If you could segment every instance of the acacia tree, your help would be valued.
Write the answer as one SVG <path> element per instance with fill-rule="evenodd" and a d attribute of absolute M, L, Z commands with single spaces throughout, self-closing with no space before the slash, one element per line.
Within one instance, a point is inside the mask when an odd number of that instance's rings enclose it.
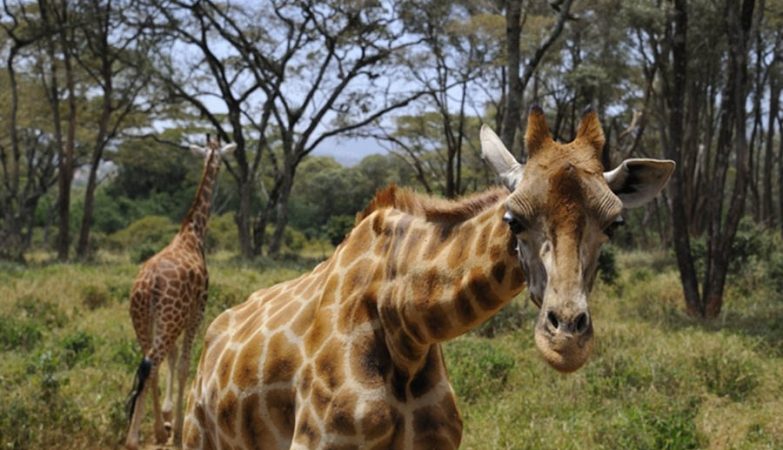
<path fill-rule="evenodd" d="M 70 243 L 70 196 L 74 170 L 76 139 L 77 113 L 76 82 L 73 64 L 73 31 L 77 24 L 73 22 L 67 1 L 58 1 L 38 0 L 38 12 L 44 37 L 38 42 L 41 47 L 40 54 L 45 54 L 48 59 L 48 65 L 40 65 L 41 81 L 45 88 L 51 112 L 55 144 L 58 149 L 58 196 L 57 200 L 58 220 L 58 232 L 55 246 L 58 259 L 62 261 L 68 259 Z M 65 135 L 63 137 L 61 98 L 67 94 L 67 107 Z M 61 67 L 64 75 L 64 92 L 61 92 L 60 71 Z"/>
<path fill-rule="evenodd" d="M 123 21 L 123 11 L 133 3 L 112 1 L 90 0 L 78 3 L 76 13 L 81 19 L 81 25 L 76 32 L 81 46 L 74 56 L 90 83 L 95 86 L 98 93 L 92 102 L 87 102 L 95 118 L 97 128 L 92 135 L 88 169 L 88 176 L 84 196 L 84 204 L 76 252 L 79 258 L 88 257 L 90 248 L 90 233 L 93 222 L 95 193 L 98 183 L 98 172 L 106 148 L 124 127 L 141 125 L 137 114 L 140 110 L 137 100 L 149 84 L 151 76 L 147 39 L 142 39 L 140 27 L 128 27 Z"/>
<path fill-rule="evenodd" d="M 56 151 L 40 119 L 44 111 L 38 108 L 39 104 L 32 102 L 20 105 L 20 93 L 34 91 L 38 86 L 31 77 L 24 75 L 35 61 L 34 47 L 45 37 L 48 31 L 37 22 L 37 15 L 24 3 L 11 4 L 4 0 L 3 7 L 5 18 L 0 22 L 6 38 L 0 43 L 5 51 L 5 78 L 2 83 L 8 85 L 6 92 L 10 95 L 8 110 L 1 113 L 2 121 L 6 126 L 0 135 L 0 164 L 2 168 L 0 183 L 0 257 L 19 261 L 23 260 L 24 253 L 30 244 L 34 213 L 40 199 L 57 181 L 57 166 Z M 24 66 L 23 74 L 19 75 L 19 66 Z"/>
<path fill-rule="evenodd" d="M 288 218 L 288 203 L 298 164 L 326 139 L 361 127 L 423 95 L 419 92 L 402 92 L 394 78 L 391 57 L 414 43 L 405 39 L 394 4 L 361 5 L 339 2 L 333 4 L 311 1 L 267 1 L 257 7 L 219 4 L 205 0 L 196 4 L 168 1 L 151 4 L 162 21 L 153 25 L 154 30 L 187 45 L 188 60 L 159 69 L 157 74 L 169 91 L 172 100 L 184 102 L 194 108 L 223 138 L 238 143 L 234 161 L 226 164 L 240 191 L 240 206 L 236 217 L 243 256 L 259 254 L 265 244 L 267 224 L 274 223 L 274 231 L 268 246 L 269 254 L 279 252 Z M 256 186 L 260 184 L 265 203 L 255 221 L 251 221 L 250 200 Z M 177 58 L 163 39 L 160 49 L 171 63 Z M 258 171 L 263 160 L 271 174 L 267 185 Z M 210 97 L 219 103 L 225 114 L 217 114 L 205 100 Z M 181 54 L 181 46 L 174 51 Z"/>

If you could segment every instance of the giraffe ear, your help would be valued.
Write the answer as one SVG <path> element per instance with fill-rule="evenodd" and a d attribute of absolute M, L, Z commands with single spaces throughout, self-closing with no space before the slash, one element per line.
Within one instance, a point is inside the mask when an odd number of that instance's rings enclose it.
<path fill-rule="evenodd" d="M 205 148 L 200 147 L 195 145 L 190 145 L 190 149 L 192 153 L 196 156 L 201 157 L 205 157 L 207 154 L 208 150 Z"/>
<path fill-rule="evenodd" d="M 611 190 L 621 199 L 625 208 L 631 208 L 640 206 L 648 202 L 658 195 L 668 182 L 676 166 L 675 162 L 671 160 L 641 159 L 627 159 L 612 171 L 604 173 L 604 177 Z"/>
<path fill-rule="evenodd" d="M 225 156 L 231 154 L 236 149 L 237 145 L 236 143 L 232 143 L 225 145 L 220 151 L 221 155 Z"/>
<path fill-rule="evenodd" d="M 522 178 L 524 166 L 519 163 L 507 149 L 503 143 L 490 127 L 485 124 L 481 126 L 480 136 L 482 156 L 489 164 L 497 174 L 502 182 L 512 193 Z"/>
<path fill-rule="evenodd" d="M 599 156 L 599 158 L 605 143 L 605 137 L 596 112 L 590 108 L 584 112 L 577 130 L 576 137 L 578 139 L 582 139 L 590 144 L 596 151 Z"/>

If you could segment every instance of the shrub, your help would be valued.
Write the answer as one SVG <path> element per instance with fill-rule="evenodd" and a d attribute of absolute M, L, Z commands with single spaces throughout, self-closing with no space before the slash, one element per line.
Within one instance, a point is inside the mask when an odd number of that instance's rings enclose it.
<path fill-rule="evenodd" d="M 4 350 L 23 350 L 28 351 L 35 347 L 42 338 L 43 334 L 39 325 L 33 322 L 28 320 L 5 316 L 0 316 L 0 347 Z"/>
<path fill-rule="evenodd" d="M 144 244 L 134 249 L 131 254 L 131 259 L 133 263 L 139 264 L 143 263 L 149 259 L 157 253 L 161 249 L 157 246 L 148 244 Z"/>
<path fill-rule="evenodd" d="M 207 252 L 213 252 L 222 250 L 233 251 L 238 251 L 239 247 L 239 241 L 237 227 L 232 213 L 228 213 L 218 216 L 214 216 L 210 217 L 206 239 L 205 247 Z"/>
<path fill-rule="evenodd" d="M 115 250 L 138 249 L 142 248 L 151 249 L 155 249 L 153 254 L 169 243 L 172 238 L 178 231 L 179 227 L 168 218 L 161 216 L 146 216 L 132 223 L 126 228 L 110 235 L 107 240 L 110 249 Z"/>
<path fill-rule="evenodd" d="M 354 224 L 355 218 L 348 215 L 334 215 L 336 216 L 331 216 L 325 226 L 325 234 L 333 245 L 339 245 L 343 240 L 347 234 L 352 228 Z"/>
<path fill-rule="evenodd" d="M 296 252 L 301 251 L 304 247 L 307 240 L 306 236 L 301 232 L 295 229 L 290 227 L 286 227 L 284 231 L 284 243 L 289 250 Z"/>
<path fill-rule="evenodd" d="M 63 361 L 69 369 L 75 366 L 78 362 L 86 360 L 95 353 L 95 345 L 93 336 L 83 331 L 78 331 L 63 338 L 61 345 L 64 351 L 63 357 Z"/>
<path fill-rule="evenodd" d="M 107 306 L 111 300 L 111 296 L 108 289 L 103 286 L 88 285 L 83 287 L 81 292 L 82 304 L 89 310 L 94 310 L 98 308 Z"/>
<path fill-rule="evenodd" d="M 62 327 L 66 322 L 67 318 L 57 305 L 52 302 L 40 299 L 34 296 L 27 295 L 18 299 L 15 304 L 15 308 L 23 318 L 27 318 L 35 322 L 41 323 L 47 327 Z"/>
<path fill-rule="evenodd" d="M 712 352 L 697 357 L 697 369 L 708 390 L 716 395 L 730 398 L 735 401 L 740 401 L 746 398 L 755 388 L 759 383 L 757 376 L 759 369 L 751 360 L 737 355 L 725 352 Z"/>
<path fill-rule="evenodd" d="M 134 339 L 126 338 L 113 346 L 114 349 L 111 358 L 112 361 L 123 366 L 129 373 L 137 368 L 141 360 L 142 356 L 139 348 Z"/>

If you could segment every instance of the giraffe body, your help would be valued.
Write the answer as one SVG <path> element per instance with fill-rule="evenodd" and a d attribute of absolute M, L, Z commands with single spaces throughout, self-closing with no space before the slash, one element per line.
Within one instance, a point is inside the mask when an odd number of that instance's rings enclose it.
<path fill-rule="evenodd" d="M 657 195 L 671 173 L 674 163 L 631 159 L 611 173 L 602 173 L 598 157 L 603 135 L 594 113 L 583 118 L 577 139 L 567 145 L 553 142 L 540 110 L 531 111 L 526 141 L 531 157 L 527 166 L 520 166 L 489 129 L 481 129 L 484 154 L 506 185 L 456 202 L 431 199 L 393 187 L 380 192 L 366 210 L 358 215 L 355 227 L 331 257 L 305 276 L 253 293 L 247 301 L 222 313 L 209 327 L 189 401 L 183 439 L 186 449 L 458 449 L 463 426 L 444 364 L 440 343 L 465 333 L 489 318 L 528 285 L 532 301 L 541 308 L 535 329 L 535 342 L 545 360 L 556 369 L 568 373 L 583 365 L 590 353 L 593 327 L 585 301 L 596 273 L 598 251 L 626 201 L 635 206 Z"/>
<path fill-rule="evenodd" d="M 496 190 L 473 199 L 474 206 L 486 209 L 480 215 L 459 223 L 432 223 L 415 211 L 399 210 L 386 205 L 368 214 L 329 260 L 300 278 L 256 292 L 246 302 L 221 314 L 207 330 L 198 376 L 194 382 L 184 436 L 186 448 L 381 448 L 458 448 L 463 428 L 438 342 L 471 327 L 495 311 L 522 289 L 523 279 L 506 225 L 502 222 L 504 190 Z M 447 301 L 450 296 L 462 296 L 463 310 L 430 309 L 429 302 Z M 415 195 L 392 188 L 386 192 L 392 204 L 415 200 Z M 417 311 L 405 311 L 408 299 L 413 299 L 416 307 L 429 311 L 418 320 L 409 320 Z M 463 242 L 463 250 L 439 251 L 443 239 Z M 491 268 L 477 262 L 491 252 L 500 258 Z M 421 264 L 409 259 L 410 251 L 418 254 Z M 476 259 L 475 266 L 463 262 Z"/>
<path fill-rule="evenodd" d="M 178 382 L 174 429 L 174 441 L 177 445 L 181 439 L 184 387 L 188 372 L 191 348 L 195 335 L 202 320 L 206 304 L 209 278 L 204 253 L 204 242 L 213 186 L 219 170 L 221 153 L 233 150 L 233 145 L 219 149 L 217 142 L 209 142 L 207 149 L 194 148 L 194 152 L 205 156 L 205 167 L 194 202 L 179 231 L 167 246 L 143 264 L 134 282 L 130 297 L 130 316 L 144 357 L 137 374 L 137 384 L 129 400 L 130 423 L 126 444 L 127 449 L 138 448 L 140 426 L 143 413 L 145 394 L 151 389 L 155 419 L 155 439 L 159 444 L 166 442 L 174 407 L 172 396 L 175 389 L 175 377 Z M 161 409 L 157 376 L 159 368 L 167 358 L 169 367 L 165 398 Z M 179 354 L 176 342 L 182 336 Z"/>

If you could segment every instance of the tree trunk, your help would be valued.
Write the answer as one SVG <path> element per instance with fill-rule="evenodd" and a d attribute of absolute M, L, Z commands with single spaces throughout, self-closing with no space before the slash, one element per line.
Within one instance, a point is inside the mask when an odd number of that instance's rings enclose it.
<path fill-rule="evenodd" d="M 291 191 L 293 187 L 294 169 L 289 168 L 287 164 L 283 176 L 283 180 L 280 191 L 280 195 L 275 208 L 276 216 L 274 232 L 268 248 L 268 254 L 274 256 L 279 255 L 283 243 L 285 230 L 288 220 L 288 204 Z"/>
<path fill-rule="evenodd" d="M 237 227 L 240 251 L 243 258 L 249 259 L 254 256 L 253 241 L 251 233 L 250 220 L 252 215 L 251 208 L 251 187 L 250 183 L 244 180 L 238 180 L 239 202 L 239 207 L 234 217 Z"/>
<path fill-rule="evenodd" d="M 516 130 L 521 120 L 521 104 L 523 93 L 523 88 L 520 76 L 520 47 L 521 25 L 521 8 L 522 0 L 507 0 L 506 11 L 506 24 L 507 80 L 508 86 L 501 130 L 501 138 L 507 149 L 512 149 L 515 137 Z"/>
<path fill-rule="evenodd" d="M 750 168 L 749 164 L 750 156 L 746 134 L 746 128 L 747 66 L 748 43 L 753 21 L 754 0 L 744 0 L 738 12 L 733 0 L 727 0 L 726 17 L 729 40 L 729 50 L 728 67 L 729 71 L 726 107 L 725 113 L 729 115 L 730 120 L 728 126 L 733 128 L 728 135 L 733 131 L 732 140 L 724 140 L 725 145 L 719 145 L 718 150 L 726 155 L 730 152 L 730 145 L 736 150 L 735 179 L 724 226 L 719 228 L 721 217 L 718 211 L 713 222 L 718 228 L 711 230 L 710 249 L 710 263 L 706 275 L 704 291 L 705 301 L 705 318 L 716 318 L 721 310 L 726 278 L 729 266 L 731 246 L 744 210 Z"/>
<path fill-rule="evenodd" d="M 684 107 L 687 84 L 687 27 L 688 21 L 686 0 L 674 0 L 674 24 L 671 47 L 672 51 L 672 65 L 671 90 L 668 100 L 669 114 L 669 145 L 665 147 L 666 157 L 679 162 L 683 161 L 683 136 Z M 675 250 L 688 313 L 697 316 L 703 315 L 698 288 L 698 281 L 691 251 L 688 222 L 684 200 L 684 168 L 679 167 L 669 184 L 674 242 Z"/>
<path fill-rule="evenodd" d="M 775 61 L 774 60 L 769 71 L 770 83 L 770 93 L 767 130 L 765 152 L 765 158 L 763 178 L 763 193 L 764 215 L 763 219 L 765 224 L 770 227 L 774 227 L 776 219 L 774 208 L 772 183 L 773 177 L 774 153 L 775 121 L 778 115 L 781 90 L 778 81 L 774 72 Z M 783 161 L 778 160 L 778 164 L 783 166 Z M 783 190 L 779 193 L 783 197 Z M 778 138 L 783 140 L 783 135 Z"/>

